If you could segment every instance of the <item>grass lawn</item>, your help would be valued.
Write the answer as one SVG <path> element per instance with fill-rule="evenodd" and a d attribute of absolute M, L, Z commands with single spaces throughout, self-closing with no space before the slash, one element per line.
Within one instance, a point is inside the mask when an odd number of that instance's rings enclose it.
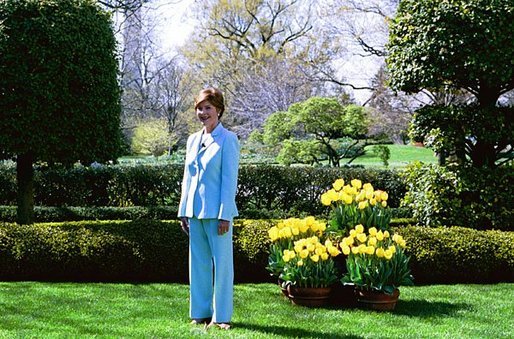
<path fill-rule="evenodd" d="M 399 337 L 418 338 L 514 338 L 514 284 L 480 285 L 439 285 L 401 288 L 401 296 L 394 313 L 381 313 L 356 309 L 339 309 L 335 308 L 311 309 L 292 305 L 284 298 L 275 284 L 243 284 L 235 286 L 235 313 L 233 319 L 233 329 L 228 332 L 215 328 L 206 331 L 200 326 L 190 326 L 188 315 L 188 286 L 177 284 L 128 284 L 0 282 L 0 338 L 25 337 L 107 337 L 184 338 L 201 336 L 243 338 L 288 338 L 292 337 L 313 338 L 395 338 Z"/>
<path fill-rule="evenodd" d="M 398 167 L 404 167 L 408 164 L 414 161 L 421 161 L 427 163 L 437 163 L 437 158 L 432 150 L 424 147 L 420 147 L 412 145 L 398 145 L 395 144 L 391 145 L 386 145 L 390 151 L 389 167 L 397 168 Z M 353 161 L 352 164 L 359 165 L 363 165 L 367 167 L 378 167 L 385 168 L 380 158 L 376 157 L 372 151 L 372 146 L 366 146 L 366 154 Z"/>

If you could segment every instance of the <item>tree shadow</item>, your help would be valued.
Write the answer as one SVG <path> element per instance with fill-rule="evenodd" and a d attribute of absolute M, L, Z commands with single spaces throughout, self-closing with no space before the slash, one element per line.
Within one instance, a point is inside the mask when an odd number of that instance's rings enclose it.
<path fill-rule="evenodd" d="M 234 327 L 245 329 L 266 334 L 271 334 L 295 338 L 326 338 L 357 339 L 364 338 L 360 336 L 339 334 L 330 334 L 312 330 L 307 330 L 303 329 L 286 327 L 274 325 L 263 325 L 253 324 L 237 323 L 233 323 Z"/>
<path fill-rule="evenodd" d="M 427 317 L 440 316 L 449 316 L 454 315 L 458 311 L 464 309 L 468 309 L 473 306 L 463 303 L 432 302 L 420 299 L 418 300 L 399 300 L 393 313 L 396 314 L 423 318 Z"/>

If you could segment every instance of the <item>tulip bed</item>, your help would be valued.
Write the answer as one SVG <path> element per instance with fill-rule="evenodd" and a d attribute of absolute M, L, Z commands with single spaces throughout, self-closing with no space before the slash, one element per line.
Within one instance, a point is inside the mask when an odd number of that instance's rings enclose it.
<path fill-rule="evenodd" d="M 258 338 L 336 338 L 349 337 L 396 338 L 403 337 L 430 338 L 512 338 L 514 334 L 512 323 L 514 316 L 514 284 L 478 285 L 440 285 L 409 287 L 402 287 L 399 301 L 393 313 L 372 312 L 356 309 L 324 308 L 314 309 L 291 305 L 283 296 L 275 284 L 239 284 L 235 286 L 235 310 L 231 329 L 229 333 L 215 328 L 205 331 L 203 327 L 190 325 L 188 315 L 188 286 L 184 284 L 118 284 L 82 283 L 0 282 L 0 337 L 62 337 L 85 338 L 98 337 L 121 338 L 189 338 L 207 335 L 211 337 Z"/>

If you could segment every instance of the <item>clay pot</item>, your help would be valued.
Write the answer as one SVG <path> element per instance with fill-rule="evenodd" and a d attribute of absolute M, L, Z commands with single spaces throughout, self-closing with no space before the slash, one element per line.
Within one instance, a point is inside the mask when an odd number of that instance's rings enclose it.
<path fill-rule="evenodd" d="M 392 295 L 383 292 L 372 290 L 366 290 L 356 289 L 356 294 L 358 306 L 364 308 L 379 311 L 392 311 L 395 307 L 399 297 L 399 289 L 395 289 Z"/>
<path fill-rule="evenodd" d="M 331 287 L 297 287 L 292 285 L 288 285 L 287 289 L 289 297 L 293 304 L 298 305 L 310 307 L 319 307 L 328 304 L 331 292 Z"/>

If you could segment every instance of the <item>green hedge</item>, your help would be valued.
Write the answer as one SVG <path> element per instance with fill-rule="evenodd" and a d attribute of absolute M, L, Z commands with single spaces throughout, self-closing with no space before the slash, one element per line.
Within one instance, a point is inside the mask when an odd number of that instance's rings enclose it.
<path fill-rule="evenodd" d="M 27 226 L 0 222 L 0 271 L 2 280 L 57 280 L 80 281 L 129 281 L 133 282 L 156 281 L 187 282 L 188 238 L 182 233 L 177 221 L 156 221 L 142 219 L 134 221 L 90 221 L 59 223 L 44 223 Z M 411 268 L 417 284 L 434 283 L 488 283 L 504 281 L 514 282 L 514 232 L 480 231 L 461 227 L 435 228 L 408 226 L 395 228 L 407 240 L 407 251 L 411 258 Z M 265 269 L 269 244 L 267 230 L 275 223 L 271 220 L 237 220 L 234 232 L 234 253 L 236 282 L 253 282 L 272 281 Z"/>
<path fill-rule="evenodd" d="M 434 228 L 411 226 L 397 229 L 407 242 L 407 252 L 411 257 L 411 265 L 415 280 L 424 283 L 490 283 L 502 281 L 514 282 L 514 232 L 509 232 L 494 230 L 488 230 L 484 231 L 461 227 L 440 227 Z"/>
<path fill-rule="evenodd" d="M 491 231 L 493 230 L 482 231 L 459 227 L 448 228 L 444 227 L 431 228 L 416 226 L 397 226 L 393 228 L 407 240 L 407 252 L 411 257 L 411 266 L 416 284 L 441 283 L 488 283 L 504 281 L 514 282 L 514 232 Z M 252 263 L 252 267 L 260 268 L 267 264 L 267 250 L 269 246 L 267 231 L 274 223 L 269 220 L 248 220 L 239 222 L 243 225 L 239 233 L 239 238 L 235 240 L 239 249 L 248 260 Z M 396 225 L 401 225 L 409 220 L 399 219 Z M 264 277 L 259 270 L 259 275 L 254 278 L 261 281 Z"/>
<path fill-rule="evenodd" d="M 34 208 L 35 222 L 60 222 L 71 221 L 94 220 L 132 220 L 143 219 L 166 220 L 172 220 L 177 218 L 177 206 L 166 206 L 144 207 L 140 206 L 124 207 L 55 207 L 37 206 Z M 15 222 L 16 218 L 17 210 L 16 206 L 0 206 L 0 220 L 7 222 Z"/>
<path fill-rule="evenodd" d="M 134 221 L 89 221 L 58 223 L 42 223 L 31 225 L 20 225 L 12 223 L 0 223 L 0 279 L 5 280 L 83 281 L 113 281 L 146 282 L 151 281 L 188 282 L 188 239 L 182 232 L 178 221 L 160 221 L 141 219 Z M 249 227 L 236 227 L 234 239 L 234 257 L 236 282 L 270 281 L 263 265 L 253 266 L 256 256 L 247 254 L 250 247 L 262 245 L 263 238 L 252 238 L 256 233 Z M 255 253 L 261 261 L 265 247 Z M 266 231 L 262 228 L 261 233 Z"/>
<path fill-rule="evenodd" d="M 183 165 L 137 165 L 131 166 L 123 165 L 87 167 L 80 166 L 69 169 L 38 167 L 35 172 L 35 205 L 40 206 L 118 207 L 139 206 L 147 207 L 156 206 L 165 206 L 176 207 L 179 202 L 183 169 Z M 353 168 L 323 168 L 244 165 L 240 167 L 238 191 L 236 198 L 241 217 L 254 219 L 269 218 L 284 218 L 290 216 L 313 215 L 327 215 L 328 209 L 319 202 L 320 195 L 331 186 L 334 180 L 341 177 L 347 180 L 358 178 L 365 182 L 370 182 L 378 189 L 386 190 L 389 194 L 389 203 L 391 207 L 398 207 L 406 191 L 399 173 L 394 170 L 384 170 Z M 13 165 L 0 164 L 0 205 L 16 205 L 16 194 L 15 169 Z"/>
<path fill-rule="evenodd" d="M 178 206 L 165 206 L 145 207 L 141 206 L 121 207 L 57 207 L 37 206 L 34 208 L 35 222 L 59 222 L 89 220 L 132 220 L 141 219 L 172 220 L 177 218 L 177 210 Z M 416 223 L 414 219 L 408 218 L 410 211 L 404 208 L 391 208 L 393 218 L 393 222 L 399 224 L 409 224 Z M 17 206 L 0 206 L 0 221 L 11 222 L 16 222 Z M 259 214 L 267 214 L 265 210 Z"/>

